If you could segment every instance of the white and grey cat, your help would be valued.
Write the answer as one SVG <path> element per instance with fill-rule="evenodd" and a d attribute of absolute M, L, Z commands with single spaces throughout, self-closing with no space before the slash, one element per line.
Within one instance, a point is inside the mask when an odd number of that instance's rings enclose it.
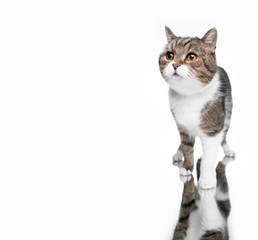
<path fill-rule="evenodd" d="M 195 137 L 200 137 L 203 149 L 201 169 L 201 175 L 199 181 L 199 186 L 204 189 L 214 188 L 216 184 L 215 170 L 217 153 L 220 145 L 222 146 L 226 156 L 234 157 L 234 153 L 229 147 L 226 141 L 226 135 L 229 128 L 232 109 L 231 87 L 228 76 L 224 69 L 217 66 L 215 53 L 217 37 L 217 30 L 214 28 L 208 31 L 201 39 L 197 37 L 193 38 L 189 37 L 178 37 L 166 26 L 167 44 L 164 49 L 159 58 L 160 71 L 163 77 L 169 85 L 169 94 L 170 108 L 177 124 L 181 139 L 181 143 L 177 152 L 172 158 L 176 161 L 184 159 L 184 163 L 180 170 L 181 175 L 190 175 L 194 167 L 193 150 Z"/>

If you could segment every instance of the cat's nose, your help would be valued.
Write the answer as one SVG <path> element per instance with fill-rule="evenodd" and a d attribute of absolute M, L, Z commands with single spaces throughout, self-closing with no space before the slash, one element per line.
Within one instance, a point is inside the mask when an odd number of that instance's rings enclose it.
<path fill-rule="evenodd" d="M 175 70 L 180 66 L 180 64 L 174 63 L 172 65 Z"/>

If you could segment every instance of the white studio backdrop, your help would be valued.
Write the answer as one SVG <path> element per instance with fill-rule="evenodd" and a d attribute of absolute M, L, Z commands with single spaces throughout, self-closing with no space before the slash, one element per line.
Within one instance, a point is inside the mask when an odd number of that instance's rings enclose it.
<path fill-rule="evenodd" d="M 258 50 L 257 46 L 258 32 L 256 25 L 258 19 L 255 1 L 116 1 L 10 1 L 0 2 L 0 213 L 0 239 L 85 239 L 89 240 L 106 239 L 119 240 L 170 239 L 178 216 L 183 186 L 179 179 L 178 170 L 171 163 L 171 158 L 179 144 L 179 136 L 169 108 L 166 84 L 159 73 L 158 57 L 166 42 L 164 26 L 168 25 L 176 35 L 202 37 L 210 28 L 216 27 L 218 31 L 217 54 L 218 65 L 226 69 L 231 80 L 234 105 L 231 128 L 228 135 L 228 140 L 237 157 L 227 168 L 232 208 L 229 220 L 231 238 L 236 240 L 253 238 L 256 232 L 256 218 L 258 211 L 256 202 L 257 190 L 257 142 L 257 62 Z M 200 142 L 196 142 L 195 159 L 201 156 Z M 222 160 L 223 155 L 220 149 L 218 160 Z"/>

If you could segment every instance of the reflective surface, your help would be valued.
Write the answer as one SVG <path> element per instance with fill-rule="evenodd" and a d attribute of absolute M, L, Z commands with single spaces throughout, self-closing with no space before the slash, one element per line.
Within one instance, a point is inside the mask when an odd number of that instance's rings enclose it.
<path fill-rule="evenodd" d="M 230 213 L 231 206 L 230 204 L 228 183 L 227 181 L 225 169 L 229 162 L 233 160 L 232 158 L 226 157 L 221 161 L 219 162 L 216 168 L 217 185 L 214 189 L 204 190 L 195 185 L 194 176 L 179 176 L 184 185 L 181 204 L 179 214 L 178 221 L 175 228 L 173 236 L 173 240 L 178 240 L 182 239 L 187 240 L 224 240 L 229 239 L 227 220 Z M 200 175 L 200 167 L 201 159 L 199 159 L 196 166 L 197 174 L 197 181 Z M 182 161 L 172 163 L 177 167 L 181 167 Z"/>

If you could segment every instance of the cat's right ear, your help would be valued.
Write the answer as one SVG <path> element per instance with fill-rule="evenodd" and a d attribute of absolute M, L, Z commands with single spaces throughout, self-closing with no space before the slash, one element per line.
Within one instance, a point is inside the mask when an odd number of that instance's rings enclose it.
<path fill-rule="evenodd" d="M 205 34 L 201 40 L 208 48 L 212 50 L 212 52 L 215 52 L 217 39 L 217 32 L 216 28 L 213 28 L 211 29 Z"/>
<path fill-rule="evenodd" d="M 169 27 L 165 26 L 165 30 L 168 43 L 171 42 L 175 37 L 176 39 L 176 37 L 172 31 Z"/>

